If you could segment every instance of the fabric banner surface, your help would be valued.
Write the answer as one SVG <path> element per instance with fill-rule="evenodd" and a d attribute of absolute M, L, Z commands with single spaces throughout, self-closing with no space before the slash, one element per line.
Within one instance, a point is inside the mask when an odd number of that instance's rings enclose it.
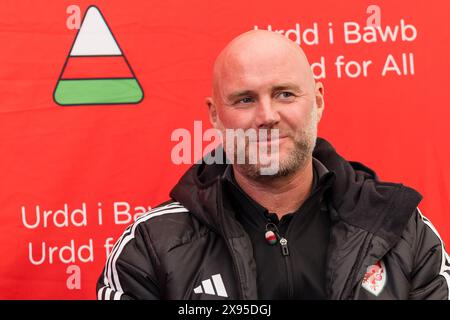
<path fill-rule="evenodd" d="M 2 256 L 0 263 L 0 299 L 96 299 L 95 284 L 112 247 L 125 228 L 149 209 L 168 199 L 168 193 L 187 168 L 201 156 L 194 146 L 207 147 L 211 142 L 202 133 L 210 127 L 205 99 L 211 92 L 212 65 L 217 54 L 235 36 L 251 29 L 263 29 L 281 33 L 301 46 L 307 55 L 316 79 L 323 82 L 325 89 L 325 111 L 319 127 L 319 135 L 329 140 L 346 159 L 363 163 L 377 172 L 381 180 L 404 183 L 418 190 L 424 197 L 419 209 L 432 221 L 445 243 L 450 243 L 450 171 L 447 166 L 450 155 L 449 109 L 450 29 L 446 23 L 450 5 L 448 1 L 342 1 L 243 1 L 169 0 L 47 1 L 3 0 L 0 6 L 0 237 Z M 188 132 L 192 148 L 184 153 L 183 161 L 173 161 L 174 148 L 181 142 L 172 135 L 177 128 Z"/>

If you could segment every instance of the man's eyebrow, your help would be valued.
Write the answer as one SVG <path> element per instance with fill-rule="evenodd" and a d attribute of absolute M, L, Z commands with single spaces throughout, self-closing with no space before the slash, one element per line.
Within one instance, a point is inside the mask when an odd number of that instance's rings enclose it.
<path fill-rule="evenodd" d="M 288 90 L 293 90 L 297 92 L 301 92 L 303 91 L 300 87 L 299 85 L 292 83 L 282 83 L 284 84 L 280 84 L 273 87 L 273 91 Z"/>
<path fill-rule="evenodd" d="M 256 94 L 253 91 L 249 90 L 242 90 L 244 91 L 240 91 L 234 92 L 228 95 L 227 98 L 228 101 L 232 101 L 238 98 L 248 96 L 253 96 Z"/>
<path fill-rule="evenodd" d="M 300 86 L 294 83 L 282 83 L 272 87 L 272 91 L 291 90 L 292 90 L 300 93 L 304 91 L 300 88 Z M 248 96 L 255 96 L 256 94 L 254 91 L 250 90 L 243 90 L 241 91 L 233 92 L 226 97 L 228 101 L 233 101 L 239 98 L 245 97 Z"/>

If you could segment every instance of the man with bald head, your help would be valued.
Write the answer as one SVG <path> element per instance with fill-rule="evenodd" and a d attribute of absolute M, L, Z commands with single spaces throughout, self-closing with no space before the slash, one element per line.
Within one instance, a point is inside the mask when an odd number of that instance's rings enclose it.
<path fill-rule="evenodd" d="M 324 111 L 324 88 L 320 82 L 315 82 L 307 59 L 300 47 L 280 34 L 257 30 L 245 33 L 232 40 L 219 55 L 214 65 L 212 95 L 206 99 L 211 124 L 220 134 L 223 144 L 188 170 L 170 193 L 170 200 L 148 212 L 127 228 L 112 250 L 97 284 L 98 299 L 338 299 L 449 299 L 450 263 L 442 242 L 434 227 L 417 208 L 422 196 L 405 185 L 379 181 L 374 171 L 359 163 L 343 159 L 326 140 L 317 137 L 317 128 Z M 265 171 L 267 165 L 275 163 L 274 170 Z"/>
<path fill-rule="evenodd" d="M 295 43 L 276 33 L 259 30 L 248 32 L 236 38 L 221 52 L 214 65 L 213 80 L 213 96 L 207 99 L 211 123 L 222 132 L 222 136 L 226 138 L 225 129 L 252 129 L 256 131 L 263 129 L 278 129 L 279 139 L 263 142 L 271 145 L 278 144 L 278 172 L 269 176 L 260 174 L 260 164 L 250 165 L 248 160 L 242 164 L 232 165 L 234 175 L 238 183 L 249 196 L 280 217 L 287 213 L 295 211 L 310 193 L 313 179 L 312 154 L 316 141 L 318 123 L 324 110 L 323 85 L 314 81 L 311 69 L 304 53 Z M 234 150 L 227 150 L 228 154 Z M 227 144 L 225 139 L 225 150 Z"/>

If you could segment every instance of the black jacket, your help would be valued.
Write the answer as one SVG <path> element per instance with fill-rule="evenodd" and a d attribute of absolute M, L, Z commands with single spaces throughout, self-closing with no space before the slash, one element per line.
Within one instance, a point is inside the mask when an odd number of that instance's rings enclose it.
<path fill-rule="evenodd" d="M 97 285 L 97 299 L 257 299 L 256 270 L 251 241 L 234 217 L 230 204 L 223 200 L 223 175 L 226 165 L 215 165 L 198 164 L 188 170 L 171 192 L 171 200 L 155 208 L 139 218 L 127 228 L 112 250 Z M 327 141 L 319 138 L 313 155 L 334 175 L 334 180 L 327 197 L 327 206 L 332 222 L 327 262 L 327 293 L 329 299 L 449 299 L 450 269 L 450 260 L 435 229 L 417 208 L 422 196 L 415 191 L 401 184 L 380 182 L 374 172 L 360 163 L 345 161 Z"/>

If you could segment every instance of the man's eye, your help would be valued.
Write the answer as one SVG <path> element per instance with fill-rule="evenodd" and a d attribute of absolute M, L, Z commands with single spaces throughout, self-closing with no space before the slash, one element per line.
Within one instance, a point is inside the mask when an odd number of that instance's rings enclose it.
<path fill-rule="evenodd" d="M 253 98 L 249 97 L 246 97 L 238 101 L 238 103 L 245 103 L 243 104 L 251 103 L 253 102 Z"/>
<path fill-rule="evenodd" d="M 281 92 L 278 96 L 283 99 L 285 99 L 290 98 L 294 96 L 291 92 Z"/>

